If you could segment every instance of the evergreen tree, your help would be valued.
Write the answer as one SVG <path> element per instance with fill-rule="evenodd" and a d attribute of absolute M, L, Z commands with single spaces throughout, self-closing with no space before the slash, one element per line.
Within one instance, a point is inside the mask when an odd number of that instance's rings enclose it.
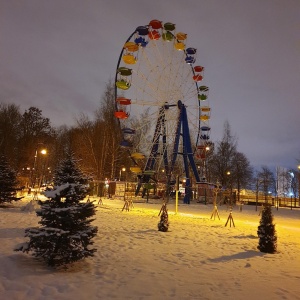
<path fill-rule="evenodd" d="M 160 222 L 158 224 L 158 230 L 164 232 L 168 231 L 169 224 L 168 219 L 168 213 L 167 208 L 165 203 L 162 207 L 159 215 L 161 216 Z"/>
<path fill-rule="evenodd" d="M 15 171 L 11 169 L 5 156 L 1 156 L 0 159 L 0 203 L 9 203 L 12 201 L 17 201 L 21 199 L 22 199 L 22 197 L 18 197 L 16 196 L 18 188 L 17 187 L 18 182 L 17 181 L 16 173 Z"/>
<path fill-rule="evenodd" d="M 262 252 L 269 253 L 275 253 L 277 248 L 277 238 L 276 233 L 275 226 L 273 223 L 273 216 L 272 212 L 271 207 L 270 205 L 265 205 L 262 211 L 262 213 L 260 222 L 257 233 L 259 238 L 259 244 L 257 248 Z"/>
<path fill-rule="evenodd" d="M 62 161 L 55 173 L 54 182 L 54 189 L 45 191 L 45 195 L 50 199 L 43 202 L 40 200 L 41 209 L 37 211 L 37 215 L 41 217 L 40 223 L 43 227 L 35 228 L 29 228 L 25 230 L 25 236 L 31 238 L 29 242 L 19 246 L 16 250 L 26 252 L 32 251 L 34 256 L 42 259 L 50 266 L 56 267 L 77 261 L 87 257 L 93 256 L 96 249 L 90 249 L 89 246 L 93 244 L 92 239 L 97 233 L 98 228 L 90 225 L 92 221 L 91 217 L 95 215 L 95 205 L 91 202 L 79 202 L 86 197 L 88 192 L 86 186 L 87 181 L 85 177 L 78 168 L 74 159 L 73 155 L 68 155 L 66 159 Z"/>

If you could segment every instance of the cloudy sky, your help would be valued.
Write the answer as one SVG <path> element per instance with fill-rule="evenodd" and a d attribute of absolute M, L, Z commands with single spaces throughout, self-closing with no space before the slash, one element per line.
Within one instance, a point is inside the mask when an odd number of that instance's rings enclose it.
<path fill-rule="evenodd" d="M 114 78 L 119 55 L 124 43 L 137 26 L 146 25 L 153 19 L 175 23 L 178 30 L 188 33 L 189 45 L 198 49 L 197 62 L 205 67 L 205 83 L 210 87 L 210 94 L 212 141 L 218 141 L 222 135 L 224 122 L 228 120 L 234 133 L 238 138 L 238 150 L 246 155 L 253 166 L 258 167 L 262 165 L 295 168 L 300 157 L 300 119 L 299 115 L 300 79 L 300 0 L 184 0 L 109 0 L 0 0 L 0 102 L 19 104 L 22 112 L 32 106 L 40 107 L 44 116 L 49 117 L 53 125 L 74 124 L 74 118 L 82 112 L 92 117 L 94 112 L 98 107 L 106 85 L 110 79 Z"/>

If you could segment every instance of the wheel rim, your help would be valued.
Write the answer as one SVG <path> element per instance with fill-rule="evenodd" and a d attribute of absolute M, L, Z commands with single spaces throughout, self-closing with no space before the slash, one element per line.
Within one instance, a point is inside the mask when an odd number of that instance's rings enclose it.
<path fill-rule="evenodd" d="M 195 66 L 196 49 L 186 47 L 186 34 L 180 32 L 176 33 L 174 24 L 170 23 L 163 24 L 156 20 L 152 20 L 147 26 L 140 26 L 128 38 L 120 55 L 115 78 L 116 88 L 116 110 L 115 115 L 119 119 L 124 138 L 121 145 L 129 149 L 133 153 L 142 153 L 145 158 L 139 159 L 133 158 L 135 173 L 148 172 L 153 171 L 159 177 L 164 169 L 163 175 L 170 181 L 171 177 L 183 172 L 182 156 L 177 155 L 177 162 L 172 166 L 176 129 L 180 112 L 178 102 L 182 102 L 186 108 L 193 151 L 196 151 L 198 160 L 203 160 L 203 153 L 199 156 L 200 146 L 205 144 L 209 138 L 209 125 L 210 111 L 208 104 L 202 105 L 207 99 L 208 88 L 199 84 L 203 78 L 204 67 Z M 136 119 L 144 114 L 143 122 L 137 125 Z M 158 149 L 153 156 L 154 144 L 158 144 Z M 151 157 L 155 156 L 154 161 L 149 163 Z M 159 125 L 161 130 L 156 131 Z M 178 149 L 182 147 L 181 141 Z M 203 110 L 202 106 L 208 108 Z M 130 130 L 134 131 L 133 135 Z"/>

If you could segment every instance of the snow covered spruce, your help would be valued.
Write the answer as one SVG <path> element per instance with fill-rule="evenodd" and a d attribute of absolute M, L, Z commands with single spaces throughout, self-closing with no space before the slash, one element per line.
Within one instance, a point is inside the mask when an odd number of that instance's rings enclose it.
<path fill-rule="evenodd" d="M 49 198 L 47 201 L 38 201 L 42 208 L 36 212 L 41 218 L 40 223 L 42 227 L 29 228 L 25 229 L 25 236 L 30 238 L 29 242 L 18 245 L 14 251 L 32 252 L 33 256 L 43 259 L 49 266 L 57 267 L 71 263 L 93 255 L 96 250 L 88 247 L 93 244 L 92 239 L 97 233 L 98 228 L 90 225 L 94 219 L 90 218 L 95 215 L 95 207 L 93 202 L 81 202 L 87 195 L 88 192 L 86 187 L 87 179 L 76 165 L 76 162 L 72 154 L 68 154 L 66 158 L 61 163 L 55 173 L 53 189 L 45 191 L 45 196 Z"/>
<path fill-rule="evenodd" d="M 17 201 L 22 199 L 24 197 L 16 197 L 18 189 L 17 187 L 18 183 L 17 181 L 16 172 L 10 168 L 9 164 L 5 156 L 1 156 L 0 159 L 0 204 L 6 203 L 10 203 L 13 201 Z"/>
<path fill-rule="evenodd" d="M 257 233 L 259 238 L 259 244 L 257 248 L 262 252 L 267 253 L 275 253 L 277 249 L 277 239 L 275 227 L 275 224 L 273 224 L 273 218 L 272 209 L 270 205 L 265 205 L 263 208 L 260 222 Z"/>

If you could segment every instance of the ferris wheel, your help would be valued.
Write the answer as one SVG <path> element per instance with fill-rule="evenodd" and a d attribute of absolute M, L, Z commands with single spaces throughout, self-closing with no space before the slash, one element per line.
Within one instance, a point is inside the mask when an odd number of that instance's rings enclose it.
<path fill-rule="evenodd" d="M 203 80 L 204 67 L 195 64 L 196 60 L 197 49 L 187 46 L 187 33 L 177 32 L 175 24 L 169 22 L 165 23 L 157 20 L 151 20 L 147 26 L 138 26 L 126 41 L 120 54 L 116 70 L 115 81 L 115 117 L 118 118 L 123 137 L 121 146 L 130 153 L 132 164 L 131 171 L 137 174 L 139 183 L 136 195 L 143 183 L 157 182 L 161 180 L 166 183 L 167 189 L 174 183 L 176 176 L 184 174 L 186 181 L 186 198 L 185 202 L 189 202 L 192 173 L 198 184 L 203 178 L 205 155 L 210 133 L 209 121 L 210 117 L 210 108 L 207 101 L 209 88 L 199 83 Z"/>

